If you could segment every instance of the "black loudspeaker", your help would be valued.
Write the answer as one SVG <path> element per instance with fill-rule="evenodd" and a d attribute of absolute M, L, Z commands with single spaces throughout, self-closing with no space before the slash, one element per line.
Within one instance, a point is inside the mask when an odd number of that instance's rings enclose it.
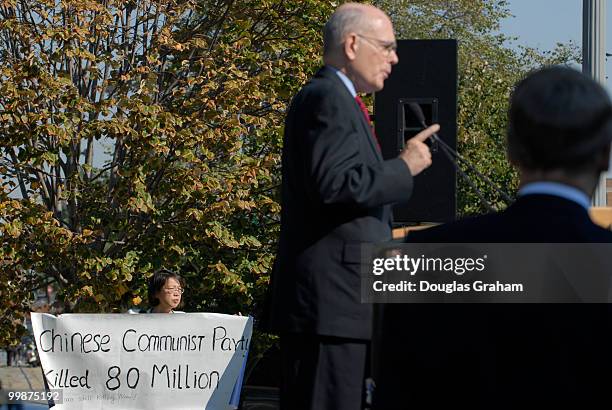
<path fill-rule="evenodd" d="M 424 115 L 426 124 L 439 123 L 441 127 L 438 136 L 456 151 L 457 83 L 457 40 L 399 40 L 397 53 L 399 57 L 399 63 L 393 67 L 391 75 L 385 82 L 383 90 L 375 94 L 374 106 L 375 114 L 375 127 L 384 159 L 395 158 L 403 148 L 406 140 L 414 136 L 423 129 L 419 117 L 414 108 L 417 103 Z M 453 164 L 436 145 L 431 143 L 433 165 L 415 177 L 413 194 L 409 202 L 394 206 L 394 219 L 396 224 L 401 225 L 417 222 L 445 222 L 454 220 L 456 213 L 456 170 Z"/>

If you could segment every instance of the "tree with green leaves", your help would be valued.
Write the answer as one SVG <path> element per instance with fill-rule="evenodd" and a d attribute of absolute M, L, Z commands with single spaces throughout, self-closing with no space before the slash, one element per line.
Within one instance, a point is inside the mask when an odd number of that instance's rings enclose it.
<path fill-rule="evenodd" d="M 233 313 L 250 311 L 265 289 L 273 257 L 278 225 L 279 152 L 285 108 L 289 98 L 319 64 L 320 28 L 334 6 L 329 1 L 301 0 L 212 0 L 58 1 L 0 0 L 0 184 L 0 282 L 0 346 L 14 340 L 34 290 L 51 283 L 58 291 L 58 298 L 77 312 L 111 312 L 144 302 L 145 281 L 160 267 L 178 271 L 187 279 L 187 309 Z"/>

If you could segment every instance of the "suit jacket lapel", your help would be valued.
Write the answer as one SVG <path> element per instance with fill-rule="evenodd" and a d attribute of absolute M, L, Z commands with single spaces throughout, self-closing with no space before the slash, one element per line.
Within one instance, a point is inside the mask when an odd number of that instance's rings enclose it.
<path fill-rule="evenodd" d="M 371 148 L 378 161 L 382 161 L 383 159 L 378 146 L 377 145 L 372 130 L 371 125 L 367 123 L 365 118 L 360 108 L 357 103 L 341 80 L 331 67 L 323 66 L 317 73 L 317 74 L 332 80 L 336 87 L 342 89 L 346 96 L 351 100 L 350 105 L 347 101 L 348 106 L 347 109 L 352 110 L 354 116 L 358 118 L 362 126 L 364 132 L 363 134 Z"/>

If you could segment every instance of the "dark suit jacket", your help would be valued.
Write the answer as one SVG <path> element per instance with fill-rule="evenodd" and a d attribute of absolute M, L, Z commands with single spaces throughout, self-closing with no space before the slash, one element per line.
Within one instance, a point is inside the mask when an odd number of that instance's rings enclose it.
<path fill-rule="evenodd" d="M 605 398 L 612 381 L 610 310 L 606 304 L 450 304 L 384 305 L 382 318 L 377 329 L 382 329 L 382 339 L 375 339 L 374 355 L 377 369 L 376 409 L 431 409 L 450 406 L 493 409 L 506 408 L 564 408 L 568 404 L 587 409 L 598 399 Z M 573 202 L 551 195 L 528 195 L 520 198 L 504 212 L 469 219 L 409 234 L 409 242 L 548 243 L 612 242 L 612 233 L 593 224 L 585 209 Z"/>
<path fill-rule="evenodd" d="M 323 66 L 293 99 L 286 118 L 282 163 L 282 204 L 280 241 L 272 277 L 268 310 L 270 330 L 277 332 L 295 332 L 363 339 L 371 338 L 371 306 L 360 302 L 360 243 L 390 240 L 391 234 L 391 203 L 409 199 L 412 188 L 412 177 L 406 164 L 400 159 L 383 161 L 363 114 L 346 87 L 331 68 Z"/>

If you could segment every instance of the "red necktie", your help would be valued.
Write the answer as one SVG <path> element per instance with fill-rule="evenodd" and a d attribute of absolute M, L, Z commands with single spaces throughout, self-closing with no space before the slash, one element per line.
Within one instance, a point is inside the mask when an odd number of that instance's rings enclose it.
<path fill-rule="evenodd" d="M 359 106 L 366 120 L 367 124 L 371 126 L 372 134 L 373 136 L 379 151 L 381 150 L 380 144 L 378 139 L 376 135 L 374 127 L 372 127 L 370 119 L 370 115 L 368 110 L 364 103 L 359 96 L 360 95 L 356 95 L 355 99 Z"/>

